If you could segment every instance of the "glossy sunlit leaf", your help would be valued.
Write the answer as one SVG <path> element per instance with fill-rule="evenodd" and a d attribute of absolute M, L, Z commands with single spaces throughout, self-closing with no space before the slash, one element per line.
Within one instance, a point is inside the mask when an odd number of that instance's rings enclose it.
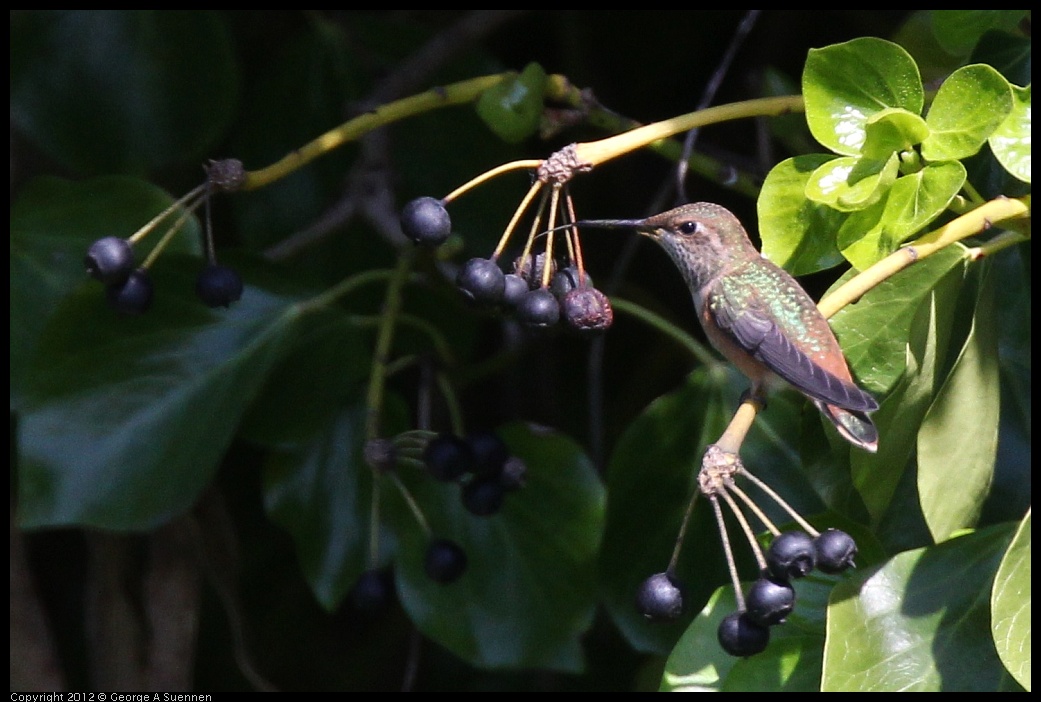
<path fill-rule="evenodd" d="M 18 506 L 20 523 L 27 527 L 76 524 L 111 529 L 148 529 L 187 509 L 211 479 L 242 415 L 295 332 L 298 294 L 282 281 L 283 274 L 244 259 L 221 258 L 240 271 L 247 285 L 241 300 L 226 310 L 209 310 L 193 294 L 198 261 L 173 256 L 162 258 L 152 271 L 156 293 L 152 309 L 141 317 L 122 317 L 106 307 L 102 289 L 88 281 L 63 303 L 48 323 L 33 358 L 25 408 L 18 421 Z"/>
<path fill-rule="evenodd" d="M 1032 157 L 1031 140 L 1032 136 L 1031 125 L 1031 85 L 1024 88 L 1012 86 L 1014 100 L 1011 112 L 1005 120 L 990 136 L 989 143 L 995 156 L 1005 169 L 1015 177 L 1027 183 L 1031 183 L 1031 167 Z"/>
<path fill-rule="evenodd" d="M 922 143 L 922 156 L 929 161 L 955 160 L 969 157 L 977 153 L 983 144 L 1006 119 L 1012 109 L 1012 92 L 1009 83 L 992 67 L 980 64 L 960 68 L 945 80 L 931 104 L 926 118 L 929 134 Z"/>
<path fill-rule="evenodd" d="M 958 161 L 946 161 L 929 164 L 916 173 L 897 178 L 887 192 L 885 199 L 866 211 L 852 215 L 840 228 L 837 243 L 843 254 L 856 268 L 863 270 L 896 250 L 901 243 L 919 233 L 943 212 L 958 193 L 966 178 L 965 167 Z"/>
<path fill-rule="evenodd" d="M 543 108 L 546 76 L 545 70 L 538 64 L 530 63 L 521 73 L 511 80 L 505 81 L 485 91 L 477 103 L 476 108 L 478 113 L 491 130 L 508 143 L 515 143 L 534 134 L 538 127 Z"/>
<path fill-rule="evenodd" d="M 87 280 L 83 259 L 91 242 L 106 236 L 126 238 L 172 204 L 171 196 L 155 186 L 130 177 L 112 176 L 80 181 L 41 177 L 22 188 L 12 206 L 10 218 L 11 370 L 11 408 L 17 407 L 24 390 L 39 334 L 61 300 Z M 180 235 L 171 241 L 168 250 L 199 254 L 201 250 L 200 227 L 192 216 L 186 222 Z M 135 259 L 141 263 L 163 233 L 161 229 L 134 247 Z M 175 212 L 169 223 L 178 218 Z"/>
<path fill-rule="evenodd" d="M 1005 672 L 991 638 L 990 592 L 997 569 L 1013 532 L 1004 525 L 952 539 L 940 545 L 901 553 L 879 569 L 856 575 L 835 587 L 829 609 L 822 689 L 826 691 L 862 692 L 879 691 L 993 691 L 1000 688 Z"/>
<path fill-rule="evenodd" d="M 900 108 L 888 108 L 871 116 L 866 123 L 866 140 L 862 150 L 865 157 L 878 160 L 888 160 L 892 154 L 905 151 L 922 142 L 929 134 L 929 128 L 921 116 Z"/>
<path fill-rule="evenodd" d="M 603 527 L 604 491 L 594 468 L 576 443 L 559 433 L 515 423 L 498 430 L 512 452 L 527 463 L 527 482 L 521 490 L 507 494 L 502 511 L 489 517 L 476 517 L 461 506 L 459 485 L 436 482 L 424 470 L 401 471 L 401 478 L 432 529 L 432 536 L 454 539 L 468 555 L 468 570 L 452 584 L 436 584 L 424 573 L 423 558 L 429 538 L 410 509 L 401 503 L 393 482 L 385 480 L 382 489 L 388 508 L 387 519 L 399 548 L 395 568 L 402 605 L 424 635 L 475 666 L 539 668 L 576 671 L 583 666 L 580 636 L 591 624 L 596 602 L 595 564 Z"/>
<path fill-rule="evenodd" d="M 886 160 L 873 160 L 866 157 L 840 157 L 823 165 L 812 174 L 806 188 L 806 195 L 809 199 L 842 212 L 852 212 L 866 208 L 878 201 L 898 175 L 899 159 L 895 153 L 890 153 Z"/>
<path fill-rule="evenodd" d="M 88 174 L 108 172 L 139 173 L 158 166 L 200 161 L 226 129 L 237 99 L 238 81 L 231 49 L 233 43 L 221 16 L 214 11 L 120 10 L 81 10 L 73 11 L 23 11 L 11 16 L 11 120 L 51 157 L 73 169 Z"/>
<path fill-rule="evenodd" d="M 829 207 L 814 202 L 806 198 L 807 185 L 813 173 L 836 159 L 831 155 L 813 154 L 787 159 L 773 168 L 767 176 L 757 202 L 757 208 L 763 255 L 795 275 L 804 275 L 836 266 L 842 259 L 835 244 L 835 236 L 845 215 Z"/>
<path fill-rule="evenodd" d="M 984 277 L 972 316 L 972 326 L 959 355 L 922 422 L 917 446 L 918 488 L 923 513 L 935 541 L 942 541 L 958 530 L 975 526 L 994 474 L 1000 402 L 997 324 L 993 287 L 999 283 L 993 274 Z M 957 490 L 951 490 L 952 480 L 956 480 Z"/>
<path fill-rule="evenodd" d="M 908 53 L 898 45 L 877 38 L 865 37 L 819 49 L 811 49 L 805 65 L 802 82 L 806 106 L 807 121 L 814 136 L 820 143 L 835 152 L 844 155 L 860 155 L 867 137 L 866 130 L 868 119 L 887 108 L 899 108 L 914 114 L 920 114 L 924 103 L 924 93 L 917 67 Z"/>
<path fill-rule="evenodd" d="M 1032 513 L 1028 511 L 1018 528 L 997 572 L 991 596 L 992 619 L 991 626 L 995 646 L 1002 661 L 1009 672 L 1027 691 L 1031 691 L 1031 594 L 1032 590 L 1031 567 L 1032 540 L 1031 533 Z"/>

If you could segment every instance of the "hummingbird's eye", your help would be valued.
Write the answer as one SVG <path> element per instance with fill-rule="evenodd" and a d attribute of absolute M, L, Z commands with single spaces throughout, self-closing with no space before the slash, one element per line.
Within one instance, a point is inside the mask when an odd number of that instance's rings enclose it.
<path fill-rule="evenodd" d="M 678 229 L 682 234 L 686 235 L 690 235 L 695 234 L 699 230 L 700 224 L 695 221 L 686 221 L 681 223 Z"/>

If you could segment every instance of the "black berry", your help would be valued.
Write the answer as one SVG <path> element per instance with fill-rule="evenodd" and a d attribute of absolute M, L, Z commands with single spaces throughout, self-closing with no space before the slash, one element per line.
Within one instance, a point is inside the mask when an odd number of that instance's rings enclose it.
<path fill-rule="evenodd" d="M 468 472 L 472 472 L 475 462 L 473 450 L 467 441 L 453 434 L 443 433 L 429 441 L 423 452 L 423 460 L 432 476 L 438 480 L 445 481 L 454 481 Z"/>
<path fill-rule="evenodd" d="M 473 452 L 475 460 L 473 470 L 475 474 L 486 476 L 497 476 L 502 472 L 504 464 L 509 457 L 509 449 L 499 436 L 493 432 L 479 431 L 468 435 L 466 439 Z"/>
<path fill-rule="evenodd" d="M 561 303 L 563 317 L 569 328 L 581 333 L 595 334 L 604 331 L 610 327 L 613 322 L 613 312 L 608 299 L 600 290 L 590 287 L 573 289 L 565 295 Z"/>
<path fill-rule="evenodd" d="M 134 267 L 134 260 L 131 246 L 127 240 L 113 236 L 109 236 L 97 240 L 91 244 L 84 261 L 88 274 L 107 285 L 125 282 L 132 272 Z"/>
<path fill-rule="evenodd" d="M 142 314 L 150 307 L 153 296 L 153 285 L 148 274 L 145 269 L 137 269 L 129 274 L 125 280 L 119 283 L 110 284 L 106 289 L 107 299 L 110 305 L 119 312 L 123 314 L 134 315 Z"/>
<path fill-rule="evenodd" d="M 816 561 L 815 550 L 812 538 L 804 532 L 797 531 L 783 533 L 774 538 L 766 554 L 768 572 L 776 579 L 786 581 L 793 578 L 801 578 L 813 570 Z"/>
<path fill-rule="evenodd" d="M 796 597 L 794 589 L 788 582 L 783 581 L 779 582 L 763 576 L 752 585 L 746 598 L 746 613 L 753 622 L 765 626 L 770 626 L 782 623 L 794 607 Z"/>
<path fill-rule="evenodd" d="M 752 621 L 745 613 L 735 612 L 726 616 L 721 622 L 717 632 L 718 640 L 722 648 L 730 655 L 744 657 L 754 655 L 763 651 L 769 643 L 769 629 Z"/>
<path fill-rule="evenodd" d="M 587 273 L 583 280 L 576 265 L 571 265 L 557 270 L 552 276 L 549 289 L 559 300 L 563 300 L 564 296 L 573 290 L 583 287 L 592 286 L 592 282 Z"/>
<path fill-rule="evenodd" d="M 521 300 L 517 308 L 517 316 L 526 325 L 533 328 L 546 328 L 551 327 L 559 321 L 560 313 L 560 306 L 554 295 L 544 287 L 528 292 Z"/>
<path fill-rule="evenodd" d="M 475 258 L 468 261 L 458 275 L 456 282 L 458 287 L 465 297 L 471 302 L 478 305 L 495 305 L 503 300 L 505 289 L 505 276 L 494 260 Z"/>
<path fill-rule="evenodd" d="M 857 547 L 853 538 L 844 532 L 836 529 L 828 529 L 817 536 L 814 540 L 814 545 L 816 556 L 816 565 L 823 573 L 834 574 L 841 573 L 853 564 L 853 560 L 857 553 Z"/>
<path fill-rule="evenodd" d="M 197 296 L 208 306 L 212 308 L 228 306 L 241 298 L 243 291 L 243 281 L 237 272 L 231 268 L 221 265 L 209 265 L 201 271 L 197 277 L 195 289 Z"/>
<path fill-rule="evenodd" d="M 682 589 L 668 574 L 663 572 L 651 576 L 642 582 L 637 592 L 636 601 L 637 610 L 644 616 L 653 621 L 672 621 L 681 616 L 683 609 L 683 594 Z"/>
<path fill-rule="evenodd" d="M 349 600 L 353 607 L 359 611 L 369 613 L 377 613 L 383 610 L 389 603 L 393 595 L 393 587 L 391 582 L 390 571 L 386 569 L 373 569 L 363 573 L 352 587 L 348 595 Z"/>
<path fill-rule="evenodd" d="M 511 308 L 515 308 L 530 289 L 528 283 L 520 276 L 514 273 L 504 275 L 504 290 L 502 304 L 506 307 Z"/>
<path fill-rule="evenodd" d="M 467 510 L 477 516 L 489 516 L 495 514 L 501 509 L 504 499 L 504 489 L 497 476 L 486 476 L 484 477 L 475 477 L 465 484 L 462 489 L 462 503 Z"/>
<path fill-rule="evenodd" d="M 431 541 L 426 551 L 424 562 L 424 568 L 427 575 L 436 582 L 443 584 L 451 583 L 459 579 L 467 569 L 467 558 L 465 553 L 459 545 L 448 539 L 438 538 Z"/>
<path fill-rule="evenodd" d="M 418 244 L 429 246 L 437 246 L 443 243 L 449 236 L 451 232 L 451 219 L 442 201 L 431 197 L 421 197 L 407 203 L 403 209 L 400 218 L 402 230 L 409 239 Z"/>

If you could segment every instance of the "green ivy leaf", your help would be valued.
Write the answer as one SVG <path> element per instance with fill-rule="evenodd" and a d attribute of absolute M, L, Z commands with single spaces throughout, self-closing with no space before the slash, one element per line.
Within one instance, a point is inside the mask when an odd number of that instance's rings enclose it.
<path fill-rule="evenodd" d="M 903 312 L 894 320 L 887 322 L 899 331 L 891 341 L 898 343 L 903 334 L 902 321 L 911 317 L 906 346 L 904 375 L 888 393 L 879 411 L 872 415 L 880 434 L 878 452 L 874 454 L 858 451 L 851 452 L 851 477 L 874 523 L 880 522 L 891 505 L 902 477 L 916 446 L 918 428 L 942 381 L 943 362 L 948 350 L 951 325 L 958 308 L 957 303 L 962 284 L 963 270 L 957 264 L 961 259 L 960 252 L 952 246 L 949 253 L 940 252 L 903 272 L 879 295 Z M 865 313 L 885 315 L 886 306 L 868 305 Z M 912 285 L 906 276 L 922 275 L 921 285 Z M 860 330 L 871 329 L 863 317 L 855 327 Z M 850 350 L 847 355 L 859 362 L 856 350 Z M 841 320 L 836 320 L 836 326 L 841 328 Z M 843 342 L 848 343 L 844 333 Z"/>
<path fill-rule="evenodd" d="M 958 193 L 966 179 L 965 167 L 958 161 L 946 161 L 929 164 L 916 173 L 898 178 L 889 189 L 886 198 L 867 210 L 854 214 L 840 228 L 837 242 L 844 256 L 859 270 L 863 270 L 893 252 L 906 240 L 919 232 L 942 213 Z"/>
<path fill-rule="evenodd" d="M 108 10 L 80 11 L 28 11 L 11 16 L 11 120 L 48 154 L 70 168 L 85 173 L 121 172 L 138 173 L 163 165 L 198 162 L 226 130 L 237 99 L 238 81 L 231 49 L 233 42 L 219 13 L 212 11 Z"/>
<path fill-rule="evenodd" d="M 971 52 L 984 33 L 992 29 L 1009 30 L 1015 28 L 1028 11 L 1022 10 L 932 10 L 931 15 L 934 34 L 941 45 L 950 53 L 963 56 Z"/>
<path fill-rule="evenodd" d="M 203 306 L 193 294 L 199 262 L 175 256 L 165 257 L 151 270 L 156 292 L 152 309 L 142 317 L 124 318 L 105 307 L 103 289 L 89 281 L 62 303 L 47 325 L 33 359 L 26 403 L 18 424 L 18 519 L 25 528 L 73 524 L 120 530 L 152 528 L 188 508 L 211 479 L 243 413 L 295 332 L 298 293 L 290 290 L 281 271 L 225 254 L 221 260 L 239 270 L 247 284 L 242 299 L 227 310 L 213 311 Z"/>
<path fill-rule="evenodd" d="M 511 80 L 504 81 L 484 92 L 476 104 L 477 112 L 493 132 L 508 143 L 516 143 L 532 135 L 537 131 L 543 108 L 546 77 L 545 71 L 538 63 L 531 63 L 517 76 Z"/>
<path fill-rule="evenodd" d="M 995 578 L 991 599 L 992 618 L 991 623 L 992 636 L 999 655 L 1007 670 L 1027 691 L 1031 691 L 1031 592 L 1032 588 L 1031 569 L 1031 511 L 1028 511 L 1018 527 L 1010 545 L 1003 557 Z"/>
<path fill-rule="evenodd" d="M 834 315 L 829 321 L 841 344 L 852 372 L 865 389 L 883 395 L 889 392 L 904 373 L 907 366 L 906 352 L 915 315 L 942 279 L 965 259 L 960 247 L 948 247 L 883 281 L 854 304 L 848 305 Z M 857 271 L 850 271 L 833 285 L 833 290 L 848 281 Z"/>
<path fill-rule="evenodd" d="M 1013 104 L 1007 119 L 989 136 L 989 143 L 996 158 L 1008 172 L 1018 179 L 1027 183 L 1031 183 L 1031 163 L 1032 159 L 1031 140 L 1032 135 L 1031 122 L 1031 85 L 1024 88 L 1012 85 Z"/>
<path fill-rule="evenodd" d="M 898 45 L 876 38 L 865 37 L 819 49 L 810 50 L 804 69 L 802 83 L 806 106 L 807 122 L 813 135 L 822 145 L 841 155 L 860 155 L 867 137 L 866 130 L 868 119 L 887 108 L 899 108 L 914 114 L 920 114 L 924 103 L 924 93 L 918 69 L 910 55 Z"/>
<path fill-rule="evenodd" d="M 371 360 L 365 342 L 368 337 L 351 319 L 335 310 L 315 311 L 302 318 L 292 347 L 287 349 L 282 358 L 271 370 L 263 388 L 244 416 L 239 431 L 239 437 L 257 444 L 274 448 L 300 445 L 309 441 L 338 414 L 343 403 L 355 401 L 363 393 L 358 387 L 367 374 Z"/>
<path fill-rule="evenodd" d="M 498 668 L 544 668 L 577 672 L 583 666 L 580 637 L 591 624 L 596 603 L 595 560 L 601 541 L 605 493 L 596 472 L 577 444 L 559 433 L 514 423 L 498 431 L 513 453 L 525 461 L 528 470 L 526 484 L 519 492 L 508 494 L 501 512 L 489 517 L 476 517 L 462 508 L 458 485 L 435 482 L 424 472 L 402 472 L 402 479 L 429 522 L 434 536 L 452 538 L 469 554 L 468 568 L 459 581 L 444 586 L 430 580 L 423 570 L 423 557 L 429 540 L 408 508 L 395 499 L 387 516 L 399 549 L 395 569 L 402 604 L 423 634 L 474 665 Z M 398 494 L 389 483 L 383 487 L 386 497 Z"/>
<path fill-rule="evenodd" d="M 829 610 L 822 682 L 823 691 L 863 692 L 878 691 L 991 691 L 999 689 L 1005 674 L 991 638 L 989 595 L 996 571 L 1012 535 L 1012 528 L 1002 525 L 949 540 L 939 545 L 901 553 L 876 571 L 859 574 L 835 587 Z"/>
<path fill-rule="evenodd" d="M 363 461 L 365 411 L 360 404 L 341 411 L 311 442 L 296 449 L 271 453 L 264 466 L 265 507 L 272 519 L 288 531 L 293 537 L 301 570 L 320 604 L 328 611 L 335 610 L 362 572 L 368 569 L 368 549 L 370 541 L 373 473 Z M 387 555 L 389 549 L 383 548 L 380 552 Z"/>
<path fill-rule="evenodd" d="M 984 143 L 1006 119 L 1012 109 L 1013 102 L 1010 84 L 993 68 L 983 64 L 961 67 L 944 81 L 931 105 L 926 120 L 930 134 L 922 141 L 922 156 L 930 161 L 956 160 L 966 158 L 977 153 Z"/>
<path fill-rule="evenodd" d="M 835 160 L 834 156 L 823 154 L 810 154 L 788 159 L 776 165 L 766 177 L 757 202 L 757 209 L 763 255 L 795 275 L 803 275 L 830 268 L 842 262 L 842 258 L 835 244 L 835 237 L 845 216 L 840 212 L 807 199 L 806 193 L 811 176 L 818 169 Z"/>
<path fill-rule="evenodd" d="M 994 294 L 995 276 L 991 273 L 981 281 L 975 307 L 972 312 L 972 326 L 951 371 L 940 388 L 922 423 L 917 442 L 918 488 L 923 513 L 935 541 L 942 541 L 958 530 L 976 526 L 981 508 L 993 478 L 997 448 L 1000 399 L 997 317 Z M 952 469 L 957 471 L 958 489 L 953 492 L 950 488 Z"/>
<path fill-rule="evenodd" d="M 929 134 L 929 128 L 924 120 L 917 114 L 898 108 L 888 108 L 871 116 L 866 123 L 866 138 L 863 153 L 866 157 L 876 159 L 888 159 L 893 154 L 908 150 L 913 146 L 922 142 Z"/>
<path fill-rule="evenodd" d="M 12 206 L 10 218 L 11 366 L 11 408 L 20 406 L 39 335 L 62 299 L 87 280 L 83 260 L 92 241 L 107 236 L 128 237 L 148 221 L 171 205 L 173 201 L 167 193 L 148 183 L 125 176 L 108 176 L 76 182 L 54 177 L 40 177 L 22 188 Z M 199 255 L 201 251 L 201 231 L 196 218 L 190 217 L 168 249 Z M 135 259 L 142 262 L 162 235 L 160 230 L 134 247 Z"/>
<path fill-rule="evenodd" d="M 853 212 L 869 207 L 879 200 L 887 189 L 897 178 L 899 166 L 899 159 L 896 153 L 890 153 L 885 160 L 873 160 L 866 157 L 841 157 L 824 164 L 812 174 L 806 187 L 806 195 L 809 199 L 842 212 Z"/>

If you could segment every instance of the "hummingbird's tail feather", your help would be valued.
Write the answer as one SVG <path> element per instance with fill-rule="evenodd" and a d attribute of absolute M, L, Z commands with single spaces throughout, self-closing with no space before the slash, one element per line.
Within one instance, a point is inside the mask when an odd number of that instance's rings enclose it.
<path fill-rule="evenodd" d="M 871 419 L 864 412 L 849 410 L 825 403 L 818 400 L 813 401 L 821 412 L 825 416 L 832 422 L 841 436 L 854 445 L 872 453 L 876 453 L 878 446 L 878 431 Z"/>

